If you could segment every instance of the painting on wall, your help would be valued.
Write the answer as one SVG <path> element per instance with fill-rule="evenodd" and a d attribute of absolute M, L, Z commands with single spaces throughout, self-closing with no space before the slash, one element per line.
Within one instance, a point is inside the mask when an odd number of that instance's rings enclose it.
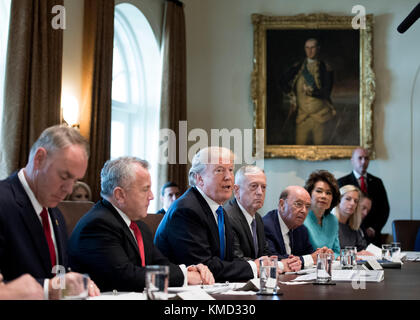
<path fill-rule="evenodd" d="M 319 160 L 350 157 L 353 149 L 358 145 L 373 150 L 372 124 L 372 107 L 375 95 L 375 79 L 372 66 L 372 15 L 366 16 L 365 29 L 352 29 L 352 16 L 334 16 L 323 14 L 288 16 L 269 16 L 254 14 L 252 20 L 254 27 L 254 65 L 252 81 L 252 97 L 255 111 L 254 124 L 255 129 L 265 129 L 264 153 L 266 158 L 287 157 L 305 160 Z"/>

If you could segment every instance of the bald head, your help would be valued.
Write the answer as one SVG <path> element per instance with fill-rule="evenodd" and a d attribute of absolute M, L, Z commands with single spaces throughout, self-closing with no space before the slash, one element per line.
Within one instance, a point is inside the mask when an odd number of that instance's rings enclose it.
<path fill-rule="evenodd" d="M 351 161 L 354 171 L 355 171 L 360 175 L 364 175 L 366 174 L 370 159 L 370 151 L 364 148 L 358 147 L 353 151 Z"/>
<path fill-rule="evenodd" d="M 302 225 L 310 209 L 311 203 L 311 198 L 309 194 L 303 187 L 297 186 L 289 186 L 282 192 L 279 201 L 278 210 L 280 215 L 285 223 L 289 229 L 295 229 Z"/>

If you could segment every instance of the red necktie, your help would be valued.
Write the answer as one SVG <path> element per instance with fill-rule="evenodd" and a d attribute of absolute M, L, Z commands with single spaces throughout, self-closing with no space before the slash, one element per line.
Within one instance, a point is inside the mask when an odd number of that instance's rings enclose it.
<path fill-rule="evenodd" d="M 48 212 L 46 208 L 43 208 L 42 212 L 41 213 L 42 222 L 45 236 L 48 244 L 52 266 L 56 266 L 56 254 L 54 244 L 52 238 L 49 221 L 48 216 Z"/>
<path fill-rule="evenodd" d="M 367 194 L 367 187 L 365 181 L 364 176 L 361 176 L 360 179 L 360 183 L 361 181 L 360 185 L 361 191 L 366 194 Z"/>
<path fill-rule="evenodd" d="M 136 223 L 132 221 L 130 225 L 130 229 L 134 231 L 135 237 L 136 237 L 140 255 L 142 262 L 142 267 L 145 267 L 145 257 L 143 240 L 140 229 Z"/>

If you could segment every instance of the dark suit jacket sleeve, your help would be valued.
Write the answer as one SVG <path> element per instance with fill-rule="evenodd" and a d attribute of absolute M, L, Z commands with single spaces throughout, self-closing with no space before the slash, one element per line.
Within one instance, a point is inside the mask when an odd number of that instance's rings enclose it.
<path fill-rule="evenodd" d="M 386 223 L 388 219 L 390 210 L 387 194 L 385 188 L 381 179 L 377 179 L 376 183 L 375 198 L 377 199 L 375 205 L 375 211 L 376 217 L 371 222 L 372 227 L 379 233 L 382 229 Z M 369 216 L 370 212 L 368 215 Z"/>
<path fill-rule="evenodd" d="M 130 248 L 134 247 L 128 241 L 127 235 L 123 231 L 121 226 L 112 223 L 105 219 L 96 219 L 89 222 L 81 229 L 76 229 L 73 233 L 69 245 L 70 263 L 73 270 L 90 274 L 92 278 L 103 292 L 115 289 L 122 291 L 142 291 L 145 286 L 145 268 L 141 266 L 138 251 Z M 170 286 L 179 286 L 183 284 L 184 278 L 182 272 L 179 267 L 170 263 L 153 244 L 153 240 L 151 232 L 145 225 L 139 224 L 140 229 L 142 233 L 146 259 L 146 265 L 170 265 Z"/>
<path fill-rule="evenodd" d="M 170 239 L 166 245 L 167 246 L 166 250 L 168 257 L 172 262 L 189 265 L 200 263 L 207 265 L 212 273 L 216 281 L 236 281 L 247 280 L 253 277 L 252 269 L 247 261 L 235 260 L 231 261 L 223 260 L 218 256 L 219 250 L 215 250 L 215 247 L 210 244 L 212 235 L 209 229 L 208 222 L 201 214 L 189 208 L 174 208 L 174 212 L 169 212 L 171 221 L 165 220 L 167 222 L 164 232 Z M 233 250 L 232 233 L 227 242 L 227 247 L 229 243 L 232 247 L 225 250 Z M 229 225 L 227 215 L 225 217 L 225 224 Z M 156 239 L 159 247 L 159 235 Z"/>

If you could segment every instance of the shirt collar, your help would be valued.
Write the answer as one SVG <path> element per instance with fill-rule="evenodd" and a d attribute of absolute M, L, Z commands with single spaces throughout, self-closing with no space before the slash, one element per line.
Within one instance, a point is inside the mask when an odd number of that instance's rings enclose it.
<path fill-rule="evenodd" d="M 110 202 L 111 204 L 116 210 L 120 215 L 128 227 L 130 228 L 131 222 L 130 218 L 122 211 L 113 204 L 111 203 L 113 202 Z"/>
<path fill-rule="evenodd" d="M 277 208 L 278 219 L 279 219 L 280 226 L 282 233 L 282 235 L 287 235 L 290 229 L 287 226 L 283 220 Z"/>
<path fill-rule="evenodd" d="M 198 187 L 196 187 L 197 189 L 206 201 L 210 208 L 214 214 L 221 205 L 216 202 L 210 198 Z"/>
<path fill-rule="evenodd" d="M 35 211 L 38 216 L 42 211 L 43 208 L 36 198 L 27 181 L 24 173 L 24 169 L 21 169 L 18 173 L 18 178 L 20 181 L 25 191 L 28 196 Z"/>
<path fill-rule="evenodd" d="M 256 218 L 254 217 L 248 213 L 246 209 L 244 209 L 244 208 L 236 198 L 236 202 L 237 202 L 239 207 L 243 213 L 247 221 L 248 225 L 251 225 L 252 221 Z"/>
<path fill-rule="evenodd" d="M 359 180 L 361 176 L 359 173 L 354 170 L 353 169 L 353 173 L 357 180 Z M 363 175 L 366 180 L 367 177 L 367 173 L 366 173 Z"/>

